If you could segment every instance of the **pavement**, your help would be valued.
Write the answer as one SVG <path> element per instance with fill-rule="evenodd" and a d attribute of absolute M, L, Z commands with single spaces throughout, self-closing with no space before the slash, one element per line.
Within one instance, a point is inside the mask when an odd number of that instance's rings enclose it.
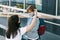
<path fill-rule="evenodd" d="M 45 34 L 41 36 L 41 40 L 60 40 L 60 36 L 49 32 L 45 32 Z M 0 40 L 5 40 L 5 37 L 0 35 Z"/>

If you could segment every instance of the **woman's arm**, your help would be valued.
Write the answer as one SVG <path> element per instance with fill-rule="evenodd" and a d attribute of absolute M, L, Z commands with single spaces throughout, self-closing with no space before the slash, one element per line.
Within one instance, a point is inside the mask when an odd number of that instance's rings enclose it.
<path fill-rule="evenodd" d="M 37 17 L 39 18 L 48 19 L 55 19 L 57 17 L 55 16 L 42 13 L 38 13 Z"/>
<path fill-rule="evenodd" d="M 36 17 L 39 17 L 37 18 L 49 19 L 55 19 L 53 17 L 41 15 Z"/>
<path fill-rule="evenodd" d="M 35 26 L 37 14 L 37 10 L 35 10 L 34 14 L 35 14 L 33 18 L 32 23 L 26 28 L 26 32 L 28 32 Z"/>

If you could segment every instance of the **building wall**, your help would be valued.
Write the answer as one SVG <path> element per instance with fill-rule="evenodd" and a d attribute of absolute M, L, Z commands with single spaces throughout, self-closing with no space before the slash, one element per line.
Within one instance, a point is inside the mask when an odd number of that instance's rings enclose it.
<path fill-rule="evenodd" d="M 57 35 L 60 35 L 60 26 L 55 25 L 47 23 L 46 24 L 47 27 L 46 28 L 47 31 L 53 33 Z M 60 20 L 54 19 L 52 20 L 46 20 L 48 21 L 60 24 Z"/>
<path fill-rule="evenodd" d="M 42 12 L 47 14 L 56 15 L 56 10 L 55 12 L 56 8 L 56 0 L 42 0 Z M 47 28 L 47 32 L 48 31 L 55 34 L 60 35 L 60 31 L 58 30 L 60 30 L 60 26 L 53 25 L 48 23 L 46 23 Z M 60 24 L 60 20 L 56 19 L 47 19 L 45 20 L 49 21 Z M 58 15 L 60 15 L 60 0 L 59 0 L 58 9 Z"/>
<path fill-rule="evenodd" d="M 42 0 L 42 12 L 49 14 L 55 15 L 56 5 L 56 0 Z"/>
<path fill-rule="evenodd" d="M 58 14 L 60 17 L 60 0 L 58 0 Z"/>
<path fill-rule="evenodd" d="M 42 5 L 41 8 L 42 8 L 42 12 L 47 14 L 52 14 L 52 15 L 55 15 L 55 10 L 56 10 L 56 0 L 43 0 L 41 1 L 42 2 Z M 58 26 L 46 23 L 46 26 L 47 26 L 47 31 L 54 33 L 54 34 L 60 35 L 60 27 Z M 0 24 L 3 24 L 4 25 L 7 26 L 7 21 L 6 18 L 0 18 Z M 60 20 L 54 19 L 53 20 L 47 20 L 47 21 L 51 21 L 51 22 L 58 23 L 60 24 Z M 58 8 L 59 8 L 58 10 L 58 15 L 60 15 L 60 0 L 59 0 L 59 2 L 58 2 L 59 4 L 58 4 Z M 2 1 L 0 0 L 0 2 L 2 2 L 3 4 L 7 4 L 7 1 L 6 0 L 3 0 Z M 24 23 L 25 24 L 26 22 L 24 22 L 22 21 L 22 23 Z M 13 5 L 15 5 L 16 3 L 13 4 L 12 2 Z M 22 19 L 26 21 L 25 19 Z M 13 2 L 14 0 L 12 0 Z M 4 22 L 2 23 L 2 21 Z M 6 2 L 5 1 L 6 1 Z M 5 3 L 4 2 L 5 2 Z M 39 8 L 38 9 L 39 9 Z"/>

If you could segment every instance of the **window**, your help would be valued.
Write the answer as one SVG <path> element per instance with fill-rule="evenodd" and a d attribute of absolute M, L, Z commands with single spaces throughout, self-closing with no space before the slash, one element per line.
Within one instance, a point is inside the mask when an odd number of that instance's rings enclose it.
<path fill-rule="evenodd" d="M 0 3 L 4 5 L 13 6 L 20 8 L 24 9 L 23 8 L 23 1 L 25 0 L 0 0 Z"/>
<path fill-rule="evenodd" d="M 0 0 L 0 4 L 2 4 L 2 0 Z"/>
<path fill-rule="evenodd" d="M 42 0 L 37 0 L 39 1 L 35 0 L 35 4 L 38 11 L 42 11 Z"/>
<path fill-rule="evenodd" d="M 42 0 L 25 0 L 25 8 L 26 10 L 29 5 L 34 5 L 37 9 L 38 11 L 42 11 Z"/>
<path fill-rule="evenodd" d="M 56 0 L 42 0 L 42 12 L 47 14 L 56 15 L 56 12 L 55 14 L 56 10 Z"/>
<path fill-rule="evenodd" d="M 60 0 L 58 0 L 58 16 L 60 16 Z"/>

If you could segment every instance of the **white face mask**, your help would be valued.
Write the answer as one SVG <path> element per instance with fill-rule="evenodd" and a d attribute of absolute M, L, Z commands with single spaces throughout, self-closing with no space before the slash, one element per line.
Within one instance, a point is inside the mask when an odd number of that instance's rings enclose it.
<path fill-rule="evenodd" d="M 31 15 L 29 16 L 34 16 L 34 12 L 32 12 L 27 14 Z"/>

